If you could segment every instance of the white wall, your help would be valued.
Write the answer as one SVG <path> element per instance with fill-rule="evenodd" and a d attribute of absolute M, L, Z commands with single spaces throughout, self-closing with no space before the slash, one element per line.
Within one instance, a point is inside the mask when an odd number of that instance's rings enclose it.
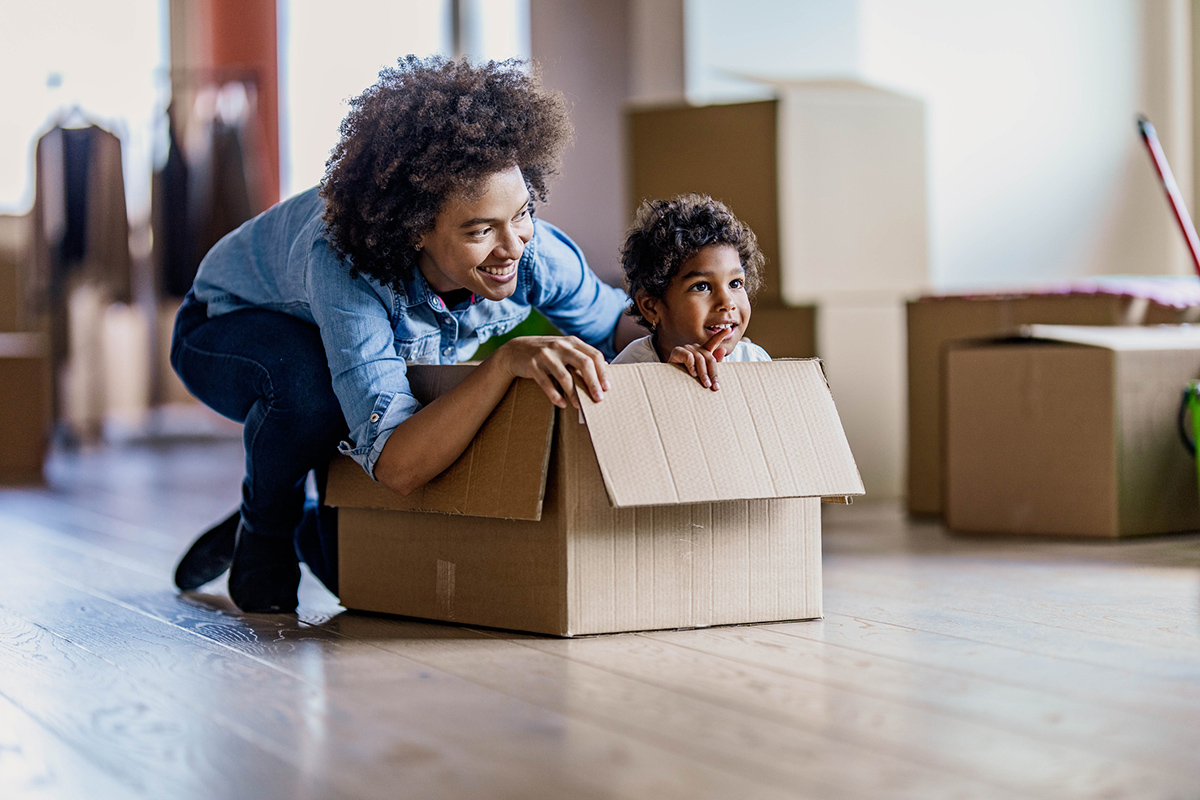
<path fill-rule="evenodd" d="M 281 131 L 281 197 L 286 198 L 320 183 L 327 158 L 339 139 L 339 126 L 349 110 L 348 101 L 376 82 L 381 69 L 395 65 L 398 58 L 410 53 L 423 56 L 450 51 L 448 0 L 429 2 L 422 0 L 344 0 L 335 7 L 324 3 L 281 2 L 279 8 Z M 336 46 L 336 58 L 318 57 Z"/>
<path fill-rule="evenodd" d="M 322 179 L 326 160 L 339 139 L 339 126 L 349 110 L 348 101 L 376 82 L 381 69 L 394 66 L 399 58 L 411 53 L 420 56 L 453 53 L 450 0 L 342 0 L 337 5 L 289 0 L 281 0 L 279 7 L 281 126 L 281 197 L 287 197 L 315 186 Z M 529 58 L 529 23 L 528 0 L 469 0 L 463 4 L 463 53 L 475 61 Z M 335 48 L 336 57 L 313 57 Z"/>
<path fill-rule="evenodd" d="M 627 225 L 626 215 L 624 109 L 629 96 L 629 19 L 627 2 L 608 0 L 531 0 L 531 55 L 540 65 L 546 86 L 563 92 L 571 106 L 571 117 L 575 127 L 575 144 L 564 156 L 561 176 L 550 185 L 549 202 L 538 211 L 539 216 L 563 227 L 579 245 L 598 276 L 612 283 L 619 283 L 618 251 Z"/>
<path fill-rule="evenodd" d="M 685 101 L 685 63 L 684 0 L 629 0 L 629 36 L 630 102 L 639 105 L 677 104 Z"/>
<path fill-rule="evenodd" d="M 1190 64 L 1187 58 L 1188 4 L 1174 0 L 1013 0 L 1000 4 L 926 0 L 860 0 L 860 75 L 865 79 L 925 98 L 928 108 L 932 286 L 940 290 L 1020 284 L 1098 274 L 1187 272 L 1181 240 L 1134 125 L 1135 114 L 1145 112 L 1155 124 L 1186 198 L 1191 197 Z"/>
<path fill-rule="evenodd" d="M 106 4 L 85 0 L 0 0 L 0 169 L 0 213 L 26 213 L 33 203 L 33 157 L 35 140 L 51 126 L 59 112 L 77 103 L 89 119 L 117 134 L 121 140 L 128 213 L 136 223 L 149 217 L 151 172 L 156 148 L 155 133 L 166 131 L 158 124 L 169 93 L 167 78 L 166 8 L 163 0 L 112 0 Z M 58 85 L 47 83 L 51 75 L 57 76 Z"/>
<path fill-rule="evenodd" d="M 684 0 L 686 76 L 688 100 L 697 104 L 764 99 L 773 96 L 772 88 L 738 76 L 767 75 L 777 79 L 851 76 L 857 72 L 859 61 L 859 2 L 849 0 Z"/>

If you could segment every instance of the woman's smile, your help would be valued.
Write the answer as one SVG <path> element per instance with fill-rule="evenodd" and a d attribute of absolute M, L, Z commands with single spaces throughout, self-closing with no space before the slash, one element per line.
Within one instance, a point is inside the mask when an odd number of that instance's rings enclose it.
<path fill-rule="evenodd" d="M 478 193 L 450 200 L 437 218 L 433 229 L 422 238 L 418 268 L 436 293 L 445 293 L 465 288 L 487 299 L 500 300 L 511 296 L 515 290 L 519 263 L 526 245 L 533 237 L 533 224 L 529 208 L 530 198 L 523 174 L 518 167 L 514 166 L 485 178 Z"/>

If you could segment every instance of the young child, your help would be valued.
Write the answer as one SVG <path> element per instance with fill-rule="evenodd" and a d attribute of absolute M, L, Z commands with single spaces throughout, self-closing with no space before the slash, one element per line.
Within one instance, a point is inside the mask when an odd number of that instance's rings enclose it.
<path fill-rule="evenodd" d="M 628 312 L 652 332 L 628 345 L 611 363 L 662 362 L 680 364 L 707 389 L 718 390 L 716 367 L 718 361 L 771 361 L 769 354 L 744 336 L 751 316 L 750 299 L 759 286 L 764 259 L 753 232 L 722 203 L 704 195 L 690 194 L 670 199 L 643 202 L 621 250 L 627 293 L 635 301 Z"/>

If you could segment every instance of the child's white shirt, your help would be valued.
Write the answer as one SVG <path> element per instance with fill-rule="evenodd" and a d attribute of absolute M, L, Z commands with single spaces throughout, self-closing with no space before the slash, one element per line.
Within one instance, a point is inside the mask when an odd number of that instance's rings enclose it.
<path fill-rule="evenodd" d="M 652 336 L 648 335 L 632 342 L 623 349 L 610 363 L 614 364 L 631 363 L 651 363 L 660 361 L 652 341 Z M 732 352 L 724 356 L 722 363 L 731 362 L 760 362 L 772 360 L 768 353 L 762 348 L 744 337 L 735 347 Z"/>

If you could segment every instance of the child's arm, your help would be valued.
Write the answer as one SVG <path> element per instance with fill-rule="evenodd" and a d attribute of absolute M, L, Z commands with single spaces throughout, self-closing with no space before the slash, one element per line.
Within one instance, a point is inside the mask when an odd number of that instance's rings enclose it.
<path fill-rule="evenodd" d="M 716 367 L 717 362 L 723 359 L 725 352 L 720 346 L 725 339 L 732 335 L 729 330 L 721 330 L 702 345 L 691 344 L 675 347 L 668 358 L 668 363 L 680 364 L 703 386 L 714 391 L 719 390 Z"/>

